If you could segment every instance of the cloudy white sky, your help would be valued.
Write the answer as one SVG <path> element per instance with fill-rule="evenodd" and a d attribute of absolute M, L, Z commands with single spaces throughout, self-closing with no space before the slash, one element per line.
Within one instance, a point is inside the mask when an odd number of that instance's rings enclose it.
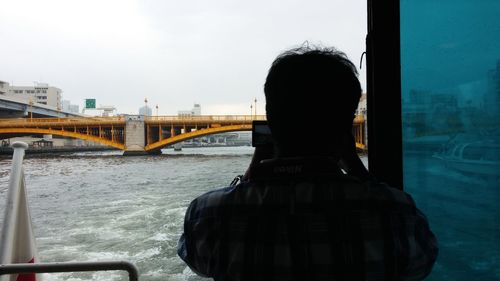
<path fill-rule="evenodd" d="M 249 114 L 252 101 L 257 97 L 257 114 L 264 114 L 264 101 L 263 86 L 267 71 L 274 58 L 285 49 L 299 45 L 305 41 L 326 46 L 334 46 L 345 52 L 357 66 L 365 46 L 366 24 L 366 0 L 291 0 L 287 1 L 261 0 L 244 1 L 224 0 L 193 0 L 189 1 L 155 0 L 18 0 L 14 1 L 2 0 L 0 7 L 0 80 L 16 85 L 33 85 L 34 81 L 47 83 L 63 90 L 63 98 L 83 107 L 84 98 L 95 98 L 98 105 L 114 105 L 120 113 L 136 114 L 147 97 L 149 106 L 159 106 L 159 115 L 176 115 L 178 110 L 190 110 L 195 102 L 201 104 L 203 114 Z M 359 77 L 365 89 L 364 65 Z"/>

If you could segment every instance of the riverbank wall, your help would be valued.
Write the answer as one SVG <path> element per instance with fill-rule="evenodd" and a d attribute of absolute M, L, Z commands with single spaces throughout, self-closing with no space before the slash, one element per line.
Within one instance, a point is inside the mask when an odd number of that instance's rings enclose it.
<path fill-rule="evenodd" d="M 28 155 L 33 154 L 46 154 L 67 153 L 81 152 L 104 151 L 109 151 L 116 150 L 115 148 L 99 146 L 81 146 L 79 147 L 66 147 L 34 148 L 30 147 L 24 152 Z M 12 155 L 14 150 L 10 147 L 0 147 L 0 155 Z"/>

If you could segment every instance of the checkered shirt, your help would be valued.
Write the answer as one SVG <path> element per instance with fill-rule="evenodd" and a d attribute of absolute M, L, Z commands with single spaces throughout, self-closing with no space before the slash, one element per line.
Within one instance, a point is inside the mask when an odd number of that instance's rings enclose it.
<path fill-rule="evenodd" d="M 336 171 L 335 167 L 323 163 L 320 169 L 316 163 L 312 168 L 300 163 L 283 161 L 260 168 L 263 173 L 259 172 L 248 181 L 229 187 L 208 192 L 192 201 L 186 213 L 183 234 L 179 241 L 178 254 L 197 274 L 219 280 L 421 280 L 429 274 L 436 259 L 438 251 L 436 238 L 430 230 L 425 216 L 417 209 L 411 196 L 399 190 L 380 183 L 364 182 Z"/>

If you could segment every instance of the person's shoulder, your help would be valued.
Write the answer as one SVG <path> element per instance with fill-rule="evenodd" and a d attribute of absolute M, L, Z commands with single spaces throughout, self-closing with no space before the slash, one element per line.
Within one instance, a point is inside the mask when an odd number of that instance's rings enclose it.
<path fill-rule="evenodd" d="M 416 206 L 412 196 L 400 189 L 379 181 L 375 179 L 363 181 L 359 180 L 351 180 L 347 176 L 343 181 L 343 188 L 346 200 L 359 200 L 369 202 L 383 206 L 391 206 L 395 207 L 399 206 L 408 207 L 412 209 Z"/>
<path fill-rule="evenodd" d="M 241 182 L 239 185 L 215 189 L 207 192 L 197 197 L 193 200 L 191 202 L 186 213 L 186 219 L 194 219 L 212 214 L 217 210 L 228 204 L 228 201 L 230 201 L 232 196 L 238 187 L 242 185 Z"/>
<path fill-rule="evenodd" d="M 413 208 L 415 207 L 415 203 L 411 195 L 398 188 L 389 185 L 383 182 L 375 181 L 369 181 L 365 183 L 369 186 L 370 195 L 375 199 L 385 202 L 391 202 L 394 204 L 406 206 Z"/>

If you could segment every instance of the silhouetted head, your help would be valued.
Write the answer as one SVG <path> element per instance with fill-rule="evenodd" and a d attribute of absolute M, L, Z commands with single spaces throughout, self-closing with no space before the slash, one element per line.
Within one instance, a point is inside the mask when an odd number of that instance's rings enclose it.
<path fill-rule="evenodd" d="M 273 63 L 270 69 L 265 83 L 266 109 L 268 122 L 276 145 L 277 153 L 282 156 L 307 156 L 333 154 L 338 152 L 344 134 L 351 133 L 353 119 L 361 94 L 361 88 L 355 67 L 345 54 L 332 48 L 319 48 L 301 47 L 283 52 Z"/>

